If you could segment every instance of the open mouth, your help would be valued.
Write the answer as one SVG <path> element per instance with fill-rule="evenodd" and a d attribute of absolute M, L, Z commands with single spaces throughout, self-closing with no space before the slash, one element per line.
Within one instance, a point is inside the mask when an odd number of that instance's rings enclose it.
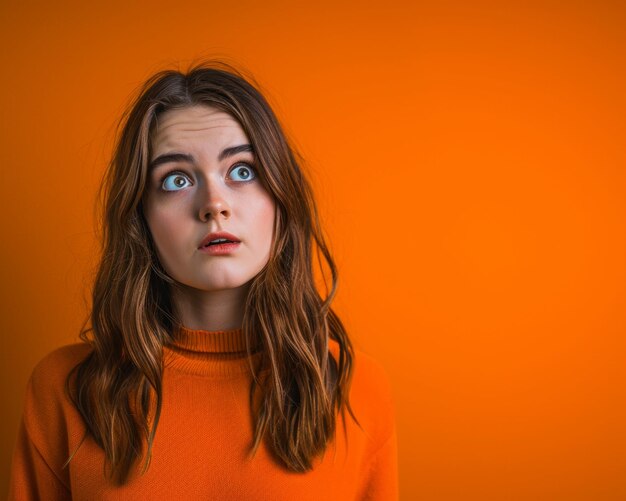
<path fill-rule="evenodd" d="M 218 232 L 212 232 L 206 235 L 199 245 L 198 249 L 204 249 L 235 248 L 241 243 L 236 235 L 230 233 L 225 231 L 220 231 Z"/>
<path fill-rule="evenodd" d="M 224 244 L 229 244 L 238 243 L 240 242 L 236 241 L 220 238 L 211 241 L 203 247 L 207 247 Z"/>

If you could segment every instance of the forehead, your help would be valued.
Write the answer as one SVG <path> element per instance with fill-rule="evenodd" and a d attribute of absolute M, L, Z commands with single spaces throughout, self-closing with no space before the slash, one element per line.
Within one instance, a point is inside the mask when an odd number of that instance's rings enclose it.
<path fill-rule="evenodd" d="M 220 148 L 234 142 L 248 142 L 247 137 L 240 124 L 229 114 L 217 108 L 205 105 L 194 105 L 181 108 L 170 109 L 157 117 L 151 136 L 152 149 L 155 154 L 163 150 L 188 146 L 199 146 Z"/>

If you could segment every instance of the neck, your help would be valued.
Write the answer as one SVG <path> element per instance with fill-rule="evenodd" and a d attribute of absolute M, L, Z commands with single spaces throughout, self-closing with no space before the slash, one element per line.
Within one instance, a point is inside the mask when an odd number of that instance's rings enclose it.
<path fill-rule="evenodd" d="M 179 314 L 182 325 L 190 329 L 216 331 L 238 329 L 242 327 L 245 305 L 250 286 L 250 281 L 240 287 L 220 290 L 205 291 L 182 285 L 172 288 L 172 301 Z"/>

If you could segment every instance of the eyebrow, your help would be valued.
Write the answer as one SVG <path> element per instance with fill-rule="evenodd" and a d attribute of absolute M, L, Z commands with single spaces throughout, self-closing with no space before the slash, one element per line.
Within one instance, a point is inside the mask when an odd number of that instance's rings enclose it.
<path fill-rule="evenodd" d="M 181 162 L 194 163 L 194 158 L 191 154 L 172 152 L 174 153 L 168 153 L 158 156 L 149 163 L 149 170 L 153 170 L 159 165 L 171 162 Z M 226 148 L 219 153 L 218 157 L 218 161 L 222 161 L 227 158 L 242 152 L 249 152 L 253 153 L 253 148 L 249 143 Z"/>

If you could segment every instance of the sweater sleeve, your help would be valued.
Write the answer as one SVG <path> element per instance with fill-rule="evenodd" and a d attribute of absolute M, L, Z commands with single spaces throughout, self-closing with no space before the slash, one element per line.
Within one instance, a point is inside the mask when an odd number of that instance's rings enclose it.
<path fill-rule="evenodd" d="M 362 501 L 397 501 L 399 497 L 397 432 L 396 434 L 395 428 L 392 434 L 373 456 L 370 461 L 369 475 L 365 495 Z"/>
<path fill-rule="evenodd" d="M 398 447 L 395 400 L 394 400 L 391 381 L 387 372 L 379 362 L 367 355 L 361 353 L 361 385 L 357 391 L 361 398 L 365 400 L 372 413 L 372 419 L 370 426 L 373 447 L 369 455 L 365 468 L 361 494 L 358 497 L 359 501 L 399 501 Z"/>
<path fill-rule="evenodd" d="M 83 430 L 76 427 L 69 427 L 70 418 L 70 414 L 75 414 L 64 391 L 65 381 L 70 369 L 87 353 L 88 347 L 78 344 L 57 348 L 39 361 L 32 372 L 27 385 L 22 416 L 13 453 L 11 472 L 9 482 L 9 501 L 49 500 L 53 501 L 71 499 L 71 488 L 68 468 L 64 466 L 70 454 L 71 447 L 79 441 Z"/>
<path fill-rule="evenodd" d="M 71 493 L 56 475 L 29 436 L 22 418 L 13 455 L 8 501 L 47 500 L 71 500 Z"/>

